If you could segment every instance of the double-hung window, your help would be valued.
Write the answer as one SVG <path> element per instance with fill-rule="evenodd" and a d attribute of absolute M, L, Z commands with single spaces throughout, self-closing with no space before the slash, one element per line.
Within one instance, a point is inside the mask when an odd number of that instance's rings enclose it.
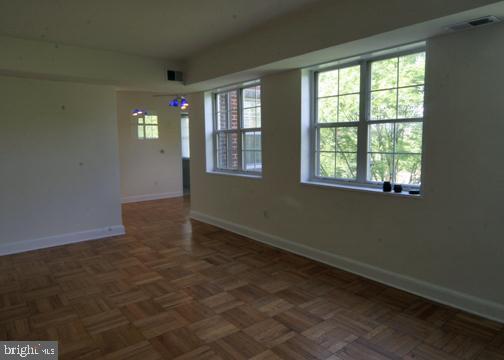
<path fill-rule="evenodd" d="M 251 86 L 242 87 L 215 93 L 213 97 L 214 138 L 215 170 L 259 174 L 262 170 L 261 121 L 261 90 L 260 85 L 255 84 Z"/>
<path fill-rule="evenodd" d="M 419 51 L 405 54 L 347 64 L 332 69 L 315 72 L 315 115 L 312 124 L 313 163 L 312 178 L 317 181 L 378 186 L 385 181 L 403 185 L 407 188 L 419 188 L 421 181 L 422 147 L 422 138 L 424 101 L 425 52 Z"/>

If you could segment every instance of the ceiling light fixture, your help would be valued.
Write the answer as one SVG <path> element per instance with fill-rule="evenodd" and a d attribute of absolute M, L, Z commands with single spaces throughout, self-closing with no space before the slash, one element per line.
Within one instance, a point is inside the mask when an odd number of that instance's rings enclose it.
<path fill-rule="evenodd" d="M 132 112 L 132 116 L 134 116 L 147 115 L 147 111 L 139 109 L 134 109 Z"/>
<path fill-rule="evenodd" d="M 169 102 L 169 106 L 172 107 L 180 107 L 181 110 L 186 110 L 189 106 L 189 104 L 186 98 L 182 96 L 178 96 Z"/>

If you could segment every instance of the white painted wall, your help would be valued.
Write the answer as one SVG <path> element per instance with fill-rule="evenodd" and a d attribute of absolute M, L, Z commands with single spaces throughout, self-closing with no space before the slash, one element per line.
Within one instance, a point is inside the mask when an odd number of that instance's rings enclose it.
<path fill-rule="evenodd" d="M 425 39 L 417 37 L 431 33 L 434 28 L 436 32 L 443 31 L 440 23 L 434 23 L 430 31 L 420 26 L 413 29 L 407 29 L 413 25 L 424 23 L 453 14 L 462 13 L 462 18 L 448 18 L 445 26 L 479 16 L 494 15 L 503 16 L 502 1 L 488 0 L 380 0 L 322 0 L 317 3 L 268 22 L 259 27 L 199 52 L 187 59 L 186 72 L 186 81 L 190 84 L 196 83 L 285 60 L 288 61 L 277 65 L 284 69 L 297 62 L 311 61 L 310 66 L 318 61 L 329 61 L 325 57 L 326 52 L 317 53 L 315 57 L 309 56 L 307 60 L 295 59 L 310 53 L 382 34 L 387 34 L 401 28 L 406 30 L 399 34 L 390 34 L 392 38 L 404 38 L 408 41 L 417 41 Z M 469 11 L 482 6 L 482 10 L 475 13 Z M 335 52 L 352 52 L 344 49 L 334 49 Z M 382 39 L 373 39 L 377 42 Z"/>
<path fill-rule="evenodd" d="M 301 70 L 291 71 L 262 78 L 263 138 L 263 178 L 259 180 L 239 177 L 209 174 L 205 172 L 204 113 L 203 93 L 194 94 L 191 98 L 191 161 L 192 215 L 198 218 L 365 275 L 401 288 L 493 318 L 504 320 L 504 287 L 500 286 L 504 269 L 503 223 L 504 219 L 504 169 L 501 165 L 504 104 L 502 86 L 504 82 L 504 24 L 455 34 L 429 40 L 428 49 L 426 111 L 424 135 L 425 142 L 423 199 L 401 198 L 379 193 L 359 192 L 300 184 Z"/>
<path fill-rule="evenodd" d="M 0 141 L 0 254 L 121 233 L 122 227 L 119 193 L 119 169 L 118 165 L 115 90 L 109 87 L 58 82 L 0 77 L 1 120 Z"/>
<path fill-rule="evenodd" d="M 107 85 L 113 85 L 140 90 L 179 91 L 184 86 L 178 82 L 167 82 L 167 69 L 176 70 L 181 69 L 182 65 L 176 62 L 142 56 L 131 55 L 117 52 L 64 45 L 52 42 L 28 40 L 4 36 L 0 36 L 0 47 L 2 51 L 0 58 L 0 74 L 14 75 L 22 77 L 84 82 Z"/>
<path fill-rule="evenodd" d="M 133 92 L 118 92 L 117 103 L 121 184 L 121 196 L 124 202 L 131 202 L 178 196 L 182 196 L 182 172 L 180 116 L 180 109 L 169 107 L 168 103 L 171 97 L 155 97 L 153 93 Z M 137 108 L 146 110 L 151 114 L 157 114 L 159 126 L 159 139 L 139 140 L 137 136 L 136 119 L 131 116 L 131 111 Z"/>

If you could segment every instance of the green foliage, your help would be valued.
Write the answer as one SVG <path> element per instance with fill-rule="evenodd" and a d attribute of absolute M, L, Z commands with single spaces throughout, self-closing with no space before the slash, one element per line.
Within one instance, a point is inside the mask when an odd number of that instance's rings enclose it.
<path fill-rule="evenodd" d="M 343 179 L 355 179 L 357 166 L 357 127 L 343 127 L 341 128 L 321 128 L 319 131 L 319 142 L 320 146 L 319 161 L 319 175 L 325 177 L 331 177 Z"/>
<path fill-rule="evenodd" d="M 319 73 L 318 78 L 318 123 L 340 122 L 359 121 L 359 114 L 360 98 L 358 93 L 360 92 L 360 65 Z"/>
<path fill-rule="evenodd" d="M 424 86 L 415 86 L 413 87 L 402 88 L 398 90 L 398 118 L 403 119 L 415 118 L 419 118 L 423 117 L 424 91 Z"/>
<path fill-rule="evenodd" d="M 318 123 L 323 123 L 338 122 L 338 97 L 330 97 L 328 98 L 320 98 L 318 101 Z"/>
<path fill-rule="evenodd" d="M 417 53 L 415 54 L 408 55 L 399 58 L 399 86 L 401 87 L 417 85 L 423 85 L 425 80 L 425 53 Z"/>
<path fill-rule="evenodd" d="M 422 123 L 406 123 L 390 124 L 385 124 L 369 125 L 369 148 L 370 152 L 369 161 L 370 167 L 369 180 L 381 182 L 386 181 L 391 181 L 404 184 L 420 184 L 422 135 Z M 396 174 L 394 179 L 393 169 Z"/>
<path fill-rule="evenodd" d="M 339 97 L 339 119 L 338 117 L 339 122 L 344 122 L 348 121 L 352 122 L 355 121 L 359 121 L 359 117 L 360 111 L 359 107 L 360 101 L 360 97 L 357 93 L 356 95 L 345 95 Z"/>
<path fill-rule="evenodd" d="M 397 89 L 393 89 L 391 90 L 387 90 L 375 91 L 371 93 L 371 120 L 380 120 L 397 119 Z"/>
<path fill-rule="evenodd" d="M 339 94 L 338 87 L 339 70 L 334 70 L 332 71 L 328 71 L 319 73 L 318 78 L 318 87 L 317 89 L 318 97 L 336 96 Z"/>
<path fill-rule="evenodd" d="M 371 90 L 378 90 L 396 88 L 397 86 L 398 62 L 398 58 L 393 58 L 380 61 L 376 61 L 372 63 L 371 68 Z"/>
<path fill-rule="evenodd" d="M 343 68 L 339 70 L 339 95 L 351 94 L 360 92 L 360 66 L 353 66 L 351 67 Z"/>

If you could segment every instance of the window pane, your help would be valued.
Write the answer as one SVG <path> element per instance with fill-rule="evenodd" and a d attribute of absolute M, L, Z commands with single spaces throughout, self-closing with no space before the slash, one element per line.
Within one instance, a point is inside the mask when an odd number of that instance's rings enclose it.
<path fill-rule="evenodd" d="M 246 171 L 260 171 L 262 168 L 262 166 L 261 151 L 243 151 L 243 169 Z"/>
<path fill-rule="evenodd" d="M 336 130 L 337 151 L 342 152 L 357 152 L 357 133 L 358 127 L 341 127 Z"/>
<path fill-rule="evenodd" d="M 339 94 L 341 95 L 353 93 L 360 93 L 360 65 L 356 66 L 345 68 L 340 69 L 339 74 Z"/>
<path fill-rule="evenodd" d="M 387 154 L 369 154 L 368 157 L 369 167 L 368 180 L 377 182 L 392 181 L 392 169 L 393 155 Z"/>
<path fill-rule="evenodd" d="M 400 184 L 404 184 L 419 185 L 421 180 L 421 155 L 396 155 L 396 177 L 395 182 Z"/>
<path fill-rule="evenodd" d="M 228 129 L 238 129 L 238 120 L 239 122 L 238 115 L 238 110 L 237 108 L 232 110 L 231 111 L 228 115 Z"/>
<path fill-rule="evenodd" d="M 425 53 L 419 53 L 400 57 L 399 63 L 399 86 L 401 87 L 413 85 L 423 85 L 425 80 L 424 81 L 425 73 Z"/>
<path fill-rule="evenodd" d="M 238 169 L 238 134 L 234 133 L 219 133 L 217 141 L 217 159 L 218 167 L 224 169 Z"/>
<path fill-rule="evenodd" d="M 402 119 L 411 118 L 422 118 L 424 110 L 424 86 L 413 87 L 403 88 L 399 89 L 398 108 L 398 118 Z"/>
<path fill-rule="evenodd" d="M 217 135 L 217 167 L 223 169 L 229 168 L 228 167 L 228 154 L 227 147 L 228 149 L 227 139 L 227 135 L 223 133 Z"/>
<path fill-rule="evenodd" d="M 158 119 L 157 115 L 146 115 L 145 118 L 145 123 L 148 124 L 158 124 Z"/>
<path fill-rule="evenodd" d="M 322 152 L 317 154 L 319 154 L 319 176 L 324 177 L 334 177 L 335 175 L 335 166 L 336 154 L 331 152 Z"/>
<path fill-rule="evenodd" d="M 398 65 L 398 58 L 393 58 L 380 61 L 376 61 L 372 63 L 371 68 L 371 90 L 389 89 L 397 87 Z"/>
<path fill-rule="evenodd" d="M 187 116 L 182 116 L 181 119 L 181 131 L 182 153 L 182 157 L 185 158 L 189 158 L 190 156 L 190 152 L 189 131 L 189 117 Z"/>
<path fill-rule="evenodd" d="M 356 178 L 357 168 L 357 153 L 336 153 L 336 165 L 335 176 L 336 178 L 352 180 Z"/>
<path fill-rule="evenodd" d="M 139 118 L 138 119 L 138 124 L 143 124 L 144 123 L 144 119 L 141 117 Z"/>
<path fill-rule="evenodd" d="M 189 117 L 184 115 L 181 118 L 181 136 L 184 137 L 188 138 L 189 136 Z"/>
<path fill-rule="evenodd" d="M 217 129 L 219 130 L 223 130 L 227 129 L 227 125 L 228 121 L 227 119 L 228 115 L 227 111 L 226 113 L 218 113 L 216 114 L 217 124 Z"/>
<path fill-rule="evenodd" d="M 222 93 L 216 95 L 216 111 L 220 113 L 226 113 L 229 111 L 228 102 L 228 93 Z"/>
<path fill-rule="evenodd" d="M 217 105 L 216 103 L 218 126 L 218 130 L 231 129 L 238 129 L 238 94 L 237 90 L 234 90 L 226 93 L 218 94 L 216 97 Z"/>
<path fill-rule="evenodd" d="M 260 132 L 256 132 L 255 135 L 256 144 L 255 146 L 256 150 L 262 150 L 262 132 L 258 131 Z"/>
<path fill-rule="evenodd" d="M 332 97 L 330 98 L 324 98 L 318 100 L 318 122 L 321 123 L 333 122 L 337 122 L 337 117 L 338 97 Z"/>
<path fill-rule="evenodd" d="M 243 155 L 244 169 L 246 171 L 254 171 L 256 167 L 255 162 L 255 151 L 243 151 Z"/>
<path fill-rule="evenodd" d="M 397 90 L 386 90 L 384 91 L 377 91 L 371 93 L 371 120 L 376 120 L 397 119 Z"/>
<path fill-rule="evenodd" d="M 238 127 L 238 92 L 239 91 L 235 90 L 229 92 L 229 107 L 228 124 L 228 128 L 231 129 L 237 129 Z"/>
<path fill-rule="evenodd" d="M 394 150 L 394 124 L 390 124 L 381 124 L 369 125 L 369 134 L 368 132 L 369 140 L 369 152 L 384 153 L 392 153 Z"/>
<path fill-rule="evenodd" d="M 255 108 L 243 109 L 243 127 L 246 128 L 256 128 L 261 127 L 261 109 L 262 108 L 259 107 Z"/>
<path fill-rule="evenodd" d="M 330 151 L 334 152 L 335 150 L 335 129 L 333 128 L 320 128 L 319 131 L 319 143 L 320 151 Z"/>
<path fill-rule="evenodd" d="M 138 130 L 137 128 L 138 138 L 140 139 L 144 139 L 145 135 L 144 137 L 144 129 L 143 125 L 139 125 L 137 126 Z"/>
<path fill-rule="evenodd" d="M 255 86 L 255 87 L 243 89 L 243 107 L 246 108 L 254 107 L 259 106 L 261 105 L 260 100 L 260 86 Z"/>
<path fill-rule="evenodd" d="M 262 169 L 262 151 L 255 151 L 256 170 L 257 171 L 261 171 Z"/>
<path fill-rule="evenodd" d="M 146 125 L 145 128 L 145 138 L 148 139 L 157 139 L 158 137 L 158 126 L 156 125 Z"/>
<path fill-rule="evenodd" d="M 318 87 L 317 91 L 318 97 L 333 96 L 338 95 L 338 70 L 334 70 L 332 71 L 322 72 L 318 74 Z"/>
<path fill-rule="evenodd" d="M 360 94 L 354 95 L 347 95 L 339 97 L 339 117 L 338 121 L 340 122 L 355 121 L 359 121 L 359 117 L 360 111 L 359 107 L 360 99 Z"/>
<path fill-rule="evenodd" d="M 228 139 L 228 151 L 229 155 L 228 158 L 228 166 L 233 169 L 237 169 L 239 168 L 238 157 L 238 134 L 234 133 L 230 134 L 229 133 L 227 137 Z"/>
<path fill-rule="evenodd" d="M 420 154 L 422 151 L 422 133 L 423 123 L 400 123 L 396 125 L 396 153 L 415 153 Z"/>
<path fill-rule="evenodd" d="M 261 132 L 247 132 L 243 134 L 243 140 L 242 144 L 243 150 L 247 151 L 250 150 L 261 150 Z"/>

